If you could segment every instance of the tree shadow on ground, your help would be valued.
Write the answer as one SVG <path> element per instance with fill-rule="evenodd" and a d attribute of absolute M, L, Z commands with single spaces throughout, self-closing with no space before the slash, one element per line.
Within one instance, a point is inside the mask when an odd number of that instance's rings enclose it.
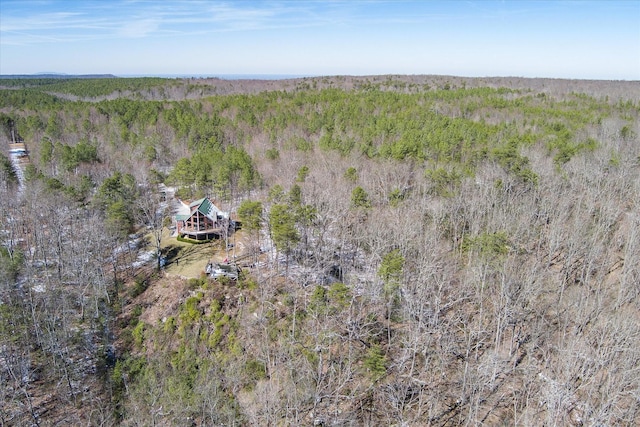
<path fill-rule="evenodd" d="M 171 263 L 175 261 L 179 255 L 179 254 L 183 248 L 174 245 L 170 245 L 163 249 L 163 254 L 165 257 L 167 261 L 167 263 Z"/>

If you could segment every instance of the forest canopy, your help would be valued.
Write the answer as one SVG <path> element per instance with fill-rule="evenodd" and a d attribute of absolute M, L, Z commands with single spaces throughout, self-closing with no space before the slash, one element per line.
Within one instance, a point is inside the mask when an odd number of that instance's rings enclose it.
<path fill-rule="evenodd" d="M 336 76 L 276 81 L 136 78 L 0 79 L 0 330 L 0 393 L 4 404 L 0 424 L 183 425 L 636 425 L 640 420 L 640 287 L 640 127 L 640 87 L 637 82 L 575 81 L 540 79 L 473 79 L 442 76 Z M 176 210 L 207 197 L 220 208 L 218 239 L 189 243 L 177 238 Z M 244 263 L 236 275 L 211 275 L 214 257 L 231 260 L 237 252 Z M 207 254 L 203 267 L 187 276 L 184 272 L 196 253 Z M 26 144 L 28 157 L 13 153 L 12 128 Z"/>

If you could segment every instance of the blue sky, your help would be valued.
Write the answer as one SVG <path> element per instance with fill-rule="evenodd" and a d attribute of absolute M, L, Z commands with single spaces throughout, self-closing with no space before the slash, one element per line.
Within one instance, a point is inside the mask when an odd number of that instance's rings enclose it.
<path fill-rule="evenodd" d="M 207 75 L 254 74 L 300 75 L 441 74 L 463 76 L 500 76 L 640 80 L 640 0 L 608 1 L 463 1 L 366 1 L 329 0 L 317 1 L 109 0 L 0 0 L 0 74 L 29 74 L 43 72 L 75 74 L 108 73 L 119 75 Z"/>

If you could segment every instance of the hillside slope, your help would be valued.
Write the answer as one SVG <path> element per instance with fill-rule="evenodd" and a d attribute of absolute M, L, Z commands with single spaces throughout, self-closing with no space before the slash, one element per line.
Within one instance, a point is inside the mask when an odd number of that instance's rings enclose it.
<path fill-rule="evenodd" d="M 10 425 L 98 424 L 105 425 L 636 425 L 640 420 L 640 164 L 639 83 L 506 78 L 472 79 L 442 76 L 340 76 L 278 81 L 125 79 L 0 82 L 1 124 L 13 122 L 29 146 L 31 161 L 20 191 L 3 168 L 0 192 L 0 321 L 1 422 Z M 183 201 L 208 196 L 242 223 L 241 231 L 189 250 L 219 261 L 237 252 L 252 254 L 239 281 L 212 280 L 175 262 L 181 247 L 170 233 L 172 213 L 159 184 L 174 186 Z M 170 262 L 164 270 L 156 270 L 156 250 Z"/>

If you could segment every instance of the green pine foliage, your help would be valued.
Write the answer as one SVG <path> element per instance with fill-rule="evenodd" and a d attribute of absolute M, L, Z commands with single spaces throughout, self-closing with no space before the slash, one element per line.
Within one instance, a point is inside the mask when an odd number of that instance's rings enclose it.
<path fill-rule="evenodd" d="M 17 174 L 10 159 L 0 153 L 0 173 L 3 178 L 4 182 L 16 184 L 18 180 Z"/>
<path fill-rule="evenodd" d="M 390 76 L 377 78 L 338 77 L 297 80 L 240 94 L 229 82 L 152 79 L 44 79 L 2 82 L 0 93 L 2 143 L 9 141 L 12 125 L 26 141 L 31 155 L 23 194 L 13 185 L 1 185 L 0 259 L 0 338 L 5 348 L 0 373 L 8 424 L 52 423 L 50 401 L 67 411 L 92 413 L 85 419 L 59 419 L 57 423 L 96 425 L 303 425 L 312 422 L 341 425 L 380 424 L 577 424 L 588 418 L 596 424 L 637 424 L 635 363 L 637 354 L 637 237 L 638 101 L 551 90 L 558 82 L 542 81 L 540 90 L 518 83 L 441 78 L 424 80 Z M 130 233 L 149 234 L 140 217 L 144 191 L 159 184 L 176 187 L 178 197 L 192 200 L 206 195 L 221 201 L 243 224 L 236 237 L 249 240 L 252 252 L 267 231 L 278 253 L 287 256 L 286 273 L 273 253 L 258 253 L 237 283 L 179 277 L 168 264 L 165 274 L 147 278 L 137 259 L 146 244 L 121 245 Z M 1 156 L 0 168 L 8 183 L 17 179 L 8 158 Z M 218 246 L 199 240 L 186 251 L 218 251 Z M 54 390 L 53 397 L 31 415 L 27 408 Z M 84 411 L 89 401 L 97 411 Z"/>
<path fill-rule="evenodd" d="M 222 199 L 228 199 L 234 192 L 251 190 L 260 184 L 261 179 L 250 156 L 242 149 L 231 146 L 224 148 L 214 146 L 199 150 L 190 158 L 183 158 L 179 160 L 167 178 L 168 183 L 192 189 L 192 195 L 204 189 L 210 188 L 215 189 Z"/>
<path fill-rule="evenodd" d="M 366 209 L 372 206 L 370 198 L 367 192 L 360 186 L 354 188 L 351 195 L 351 206 L 354 208 L 361 208 Z"/>
<path fill-rule="evenodd" d="M 138 194 L 137 186 L 135 178 L 130 174 L 123 174 L 116 172 L 110 177 L 104 180 L 98 189 L 94 200 L 97 207 L 104 211 L 108 227 L 119 235 L 124 236 L 130 232 L 134 225 L 134 220 L 135 212 L 134 203 Z"/>
<path fill-rule="evenodd" d="M 300 239 L 300 235 L 296 227 L 296 219 L 288 205 L 284 204 L 277 204 L 273 206 L 272 205 L 269 216 L 269 221 L 271 232 L 271 236 L 277 248 L 284 253 L 289 254 L 294 246 Z"/>
<path fill-rule="evenodd" d="M 400 251 L 396 249 L 386 254 L 383 258 L 378 269 L 378 275 L 383 282 L 383 287 L 385 295 L 390 296 L 394 295 L 401 286 L 403 269 L 405 260 Z"/>
<path fill-rule="evenodd" d="M 241 221 L 243 228 L 251 232 L 256 232 L 260 230 L 263 222 L 263 210 L 264 210 L 262 202 L 258 201 L 244 200 L 238 208 L 238 215 Z"/>
<path fill-rule="evenodd" d="M 371 378 L 375 381 L 381 379 L 386 372 L 387 368 L 386 367 L 386 357 L 382 350 L 378 344 L 374 344 L 369 348 L 363 361 L 363 364 Z"/>

